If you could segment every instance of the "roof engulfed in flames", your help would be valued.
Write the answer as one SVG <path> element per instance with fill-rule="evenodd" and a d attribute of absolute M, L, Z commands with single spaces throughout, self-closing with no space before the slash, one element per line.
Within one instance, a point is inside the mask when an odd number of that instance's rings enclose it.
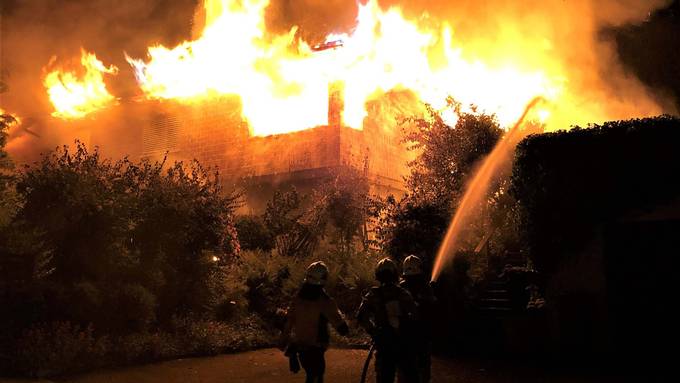
<path fill-rule="evenodd" d="M 356 28 L 351 33 L 328 35 L 326 44 L 343 41 L 332 49 L 320 49 L 296 38 L 296 28 L 283 35 L 268 36 L 265 29 L 264 14 L 268 0 L 205 0 L 206 24 L 199 38 L 174 47 L 154 46 L 149 48 L 147 60 L 128 58 L 129 63 L 134 67 L 139 84 L 149 98 L 172 99 L 192 103 L 223 94 L 237 94 L 242 100 L 244 117 L 248 122 L 254 135 L 265 135 L 295 131 L 326 124 L 328 112 L 328 83 L 344 83 L 344 124 L 360 130 L 366 113 L 365 105 L 367 101 L 393 89 L 411 90 L 421 100 L 443 110 L 449 95 L 465 105 L 473 104 L 488 113 L 496 113 L 502 125 L 508 125 L 520 115 L 526 103 L 536 96 L 554 97 L 560 90 L 562 84 L 559 76 L 552 76 L 539 70 L 524 70 L 525 63 L 486 63 L 464 59 L 459 48 L 453 42 L 451 28 L 445 23 L 415 21 L 407 20 L 397 7 L 383 11 L 374 0 L 360 6 Z M 547 110 L 541 110 L 538 118 L 547 119 Z"/>
<path fill-rule="evenodd" d="M 504 25 L 488 33 L 481 27 L 478 40 L 463 41 L 446 20 L 424 12 L 408 17 L 399 7 L 383 8 L 374 0 L 362 1 L 357 8 L 356 22 L 350 31 L 329 34 L 321 41 L 304 41 L 296 26 L 283 33 L 267 29 L 266 14 L 279 8 L 269 6 L 270 0 L 203 0 L 194 22 L 194 38 L 172 47 L 155 45 L 148 48 L 146 57 L 126 57 L 144 98 L 177 102 L 190 105 L 219 100 L 226 96 L 240 98 L 242 116 L 255 136 L 292 132 L 329 124 L 329 98 L 338 97 L 331 89 L 342 89 L 342 125 L 361 130 L 368 115 L 367 106 L 395 92 L 410 93 L 412 101 L 395 109 L 422 110 L 422 101 L 443 112 L 444 121 L 454 126 L 456 113 L 448 108 L 450 97 L 463 106 L 496 115 L 501 125 L 508 128 L 521 114 L 525 106 L 537 96 L 547 100 L 532 111 L 528 119 L 542 122 L 546 130 L 564 129 L 572 125 L 660 113 L 662 109 L 640 83 L 626 75 L 611 58 L 605 57 L 601 68 L 597 60 L 609 54 L 606 47 L 591 39 L 595 21 L 585 22 L 584 43 L 564 46 L 563 36 L 571 36 L 576 27 L 554 29 L 541 23 L 532 34 L 532 27 L 509 12 L 506 26 L 501 12 L 493 19 Z M 105 66 L 94 54 L 82 51 L 77 74 L 74 67 L 63 66 L 46 74 L 44 81 L 56 117 L 68 120 L 81 118 L 116 103 L 118 99 L 108 91 L 105 80 L 119 70 L 114 66 Z M 555 9 L 548 7 L 531 16 L 544 15 L 555 16 Z M 587 5 L 572 8 L 588 13 Z M 392 120 L 401 116 L 378 116 Z"/>

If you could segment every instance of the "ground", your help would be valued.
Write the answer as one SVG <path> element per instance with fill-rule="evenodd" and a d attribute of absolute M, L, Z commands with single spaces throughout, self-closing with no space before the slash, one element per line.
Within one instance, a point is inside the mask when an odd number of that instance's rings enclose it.
<path fill-rule="evenodd" d="M 304 375 L 300 373 L 294 375 L 288 371 L 287 360 L 278 349 L 265 349 L 255 351 L 212 357 L 182 359 L 135 367 L 130 367 L 90 373 L 74 377 L 54 379 L 58 382 L 69 383 L 236 383 L 304 382 Z M 439 358 L 433 358 L 433 383 L 451 382 L 456 383 L 482 383 L 519 382 L 528 383 L 549 382 L 553 383 L 600 382 L 621 382 L 627 379 L 602 378 L 549 373 L 534 368 L 522 367 L 515 364 Z M 359 382 L 363 364 L 368 350 L 330 349 L 327 355 L 327 368 L 326 383 L 336 383 Z M 4 380 L 0 378 L 0 383 L 46 383 L 50 381 Z M 373 374 L 367 382 L 374 382 Z"/>

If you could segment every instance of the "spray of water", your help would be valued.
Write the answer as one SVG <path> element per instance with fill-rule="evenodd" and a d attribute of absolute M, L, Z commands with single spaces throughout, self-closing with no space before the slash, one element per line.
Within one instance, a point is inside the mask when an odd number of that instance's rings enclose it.
<path fill-rule="evenodd" d="M 449 226 L 446 235 L 437 255 L 431 277 L 432 281 L 437 280 L 444 267 L 452 261 L 459 246 L 461 233 L 468 224 L 474 210 L 488 193 L 488 189 L 494 176 L 498 172 L 499 168 L 509 157 L 518 141 L 524 136 L 525 132 L 521 127 L 524 123 L 529 112 L 538 104 L 545 101 L 543 97 L 536 97 L 527 104 L 521 116 L 498 143 L 484 161 L 479 169 L 470 182 L 464 194 Z"/>

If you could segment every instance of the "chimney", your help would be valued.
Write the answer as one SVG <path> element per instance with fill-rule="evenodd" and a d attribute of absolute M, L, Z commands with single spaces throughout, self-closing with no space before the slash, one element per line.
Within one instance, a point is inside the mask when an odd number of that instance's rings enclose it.
<path fill-rule="evenodd" d="M 329 82 L 328 89 L 328 125 L 331 127 L 341 127 L 343 124 L 344 100 L 344 83 L 340 81 Z"/>

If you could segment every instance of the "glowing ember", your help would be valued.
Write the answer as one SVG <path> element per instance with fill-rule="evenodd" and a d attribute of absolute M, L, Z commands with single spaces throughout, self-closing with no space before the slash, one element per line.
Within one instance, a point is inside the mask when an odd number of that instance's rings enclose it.
<path fill-rule="evenodd" d="M 64 119 L 70 119 L 81 118 L 91 113 L 104 108 L 115 102 L 115 98 L 109 93 L 103 80 L 103 74 L 115 75 L 119 70 L 114 66 L 107 67 L 93 54 L 82 50 L 80 62 L 85 71 L 81 77 L 76 72 L 58 69 L 47 74 L 43 82 L 55 110 L 51 115 Z"/>
<path fill-rule="evenodd" d="M 295 28 L 285 35 L 265 38 L 264 12 L 268 0 L 205 0 L 206 24 L 200 38 L 170 49 L 162 46 L 149 47 L 147 60 L 128 58 L 147 97 L 195 102 L 223 94 L 239 95 L 243 105 L 243 114 L 256 136 L 294 131 L 326 124 L 328 113 L 328 84 L 344 82 L 344 124 L 360 130 L 366 113 L 366 102 L 392 89 L 412 90 L 421 100 L 441 109 L 445 108 L 447 96 L 452 96 L 464 105 L 474 104 L 487 113 L 496 113 L 502 125 L 509 125 L 521 115 L 526 104 L 536 96 L 555 97 L 563 86 L 562 76 L 550 76 L 534 66 L 500 59 L 498 63 L 481 62 L 463 58 L 461 49 L 453 44 L 451 28 L 445 23 L 428 24 L 407 20 L 397 7 L 383 12 L 374 0 L 360 6 L 357 27 L 350 34 L 336 34 L 328 36 L 325 43 L 312 46 L 295 38 Z M 542 111 L 537 119 L 544 121 L 548 118 L 548 111 Z"/>

